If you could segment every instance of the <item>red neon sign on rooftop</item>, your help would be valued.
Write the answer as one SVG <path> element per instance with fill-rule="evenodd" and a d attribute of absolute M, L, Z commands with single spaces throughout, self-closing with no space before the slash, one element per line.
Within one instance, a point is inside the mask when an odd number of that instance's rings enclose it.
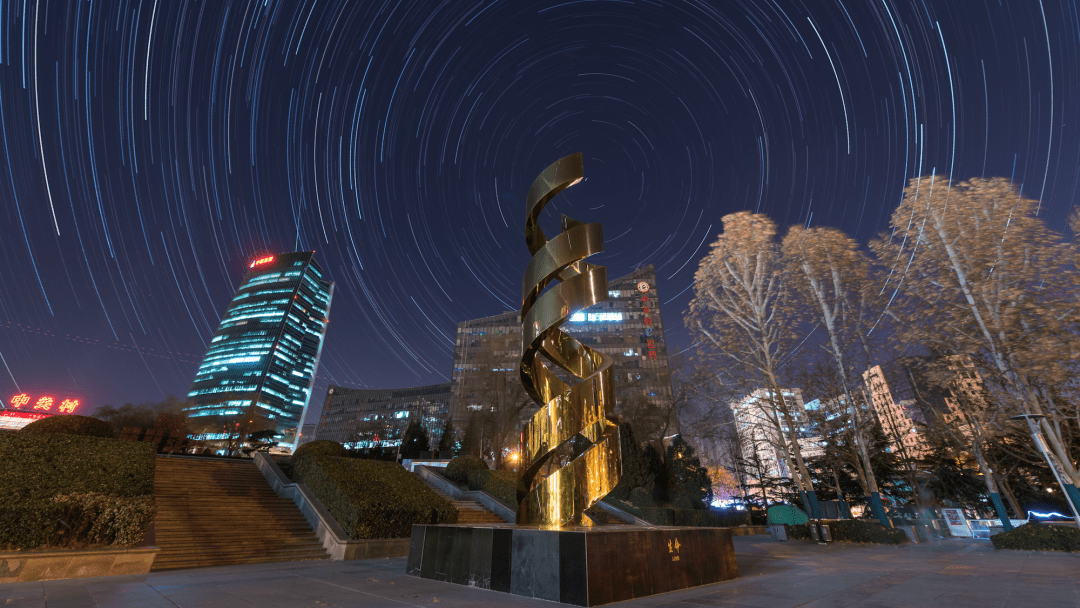
<path fill-rule="evenodd" d="M 259 258 L 255 260 L 250 264 L 250 268 L 254 268 L 258 266 L 262 266 L 274 262 L 275 256 L 271 255 Z"/>

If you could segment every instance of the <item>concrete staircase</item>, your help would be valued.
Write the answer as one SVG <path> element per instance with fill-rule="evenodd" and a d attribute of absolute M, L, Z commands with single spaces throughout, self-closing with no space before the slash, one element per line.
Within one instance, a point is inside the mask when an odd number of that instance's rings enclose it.
<path fill-rule="evenodd" d="M 156 544 L 160 549 L 152 566 L 152 571 L 237 564 L 317 559 L 328 559 L 327 553 L 294 503 L 275 494 L 253 461 L 241 461 L 158 456 L 156 462 L 154 493 L 157 513 L 154 521 Z"/>
<path fill-rule="evenodd" d="M 459 511 L 458 524 L 466 524 L 470 525 L 483 524 L 503 524 L 508 523 L 475 501 L 466 501 L 456 500 L 451 496 L 428 483 L 421 477 L 417 474 L 417 478 L 426 485 L 434 492 L 452 504 Z"/>

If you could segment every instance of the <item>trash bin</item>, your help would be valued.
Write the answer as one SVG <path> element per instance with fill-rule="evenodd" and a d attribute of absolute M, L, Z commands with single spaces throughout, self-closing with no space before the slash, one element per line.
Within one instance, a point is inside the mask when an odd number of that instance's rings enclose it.
<path fill-rule="evenodd" d="M 830 526 L 827 524 L 819 523 L 818 525 L 820 528 L 820 536 L 821 542 L 829 543 L 833 541 L 831 534 Z"/>

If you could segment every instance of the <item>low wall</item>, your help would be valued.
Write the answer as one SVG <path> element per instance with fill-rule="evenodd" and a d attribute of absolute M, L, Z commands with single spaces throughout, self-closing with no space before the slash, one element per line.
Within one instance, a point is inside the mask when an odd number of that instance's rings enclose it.
<path fill-rule="evenodd" d="M 767 526 L 742 526 L 738 527 L 725 528 L 730 531 L 733 536 L 768 534 L 769 531 Z"/>
<path fill-rule="evenodd" d="M 126 549 L 73 550 L 59 551 L 0 553 L 0 584 L 21 582 L 148 573 L 159 549 L 155 546 Z"/>

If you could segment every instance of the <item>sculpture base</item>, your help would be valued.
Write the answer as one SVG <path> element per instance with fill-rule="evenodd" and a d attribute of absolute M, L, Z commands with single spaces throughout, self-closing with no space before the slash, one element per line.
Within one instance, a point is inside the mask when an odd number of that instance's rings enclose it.
<path fill-rule="evenodd" d="M 595 606 L 738 578 L 731 532 L 723 528 L 702 528 L 615 526 L 548 528 L 505 524 L 488 526 L 446 525 L 413 525 L 406 573 L 415 576 L 582 606 Z"/>

